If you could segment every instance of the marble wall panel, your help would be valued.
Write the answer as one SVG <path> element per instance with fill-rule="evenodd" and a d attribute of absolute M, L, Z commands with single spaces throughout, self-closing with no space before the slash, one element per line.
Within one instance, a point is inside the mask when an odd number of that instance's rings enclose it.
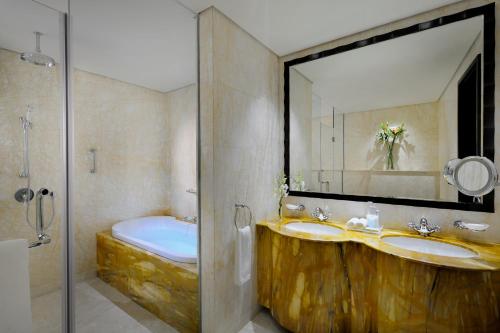
<path fill-rule="evenodd" d="M 273 194 L 275 180 L 282 168 L 283 117 L 278 108 L 278 57 L 230 20 L 215 9 L 209 8 L 200 14 L 200 85 L 201 107 L 200 111 L 201 153 L 201 182 L 200 186 L 201 206 L 202 258 L 202 288 L 203 330 L 207 332 L 236 332 L 253 317 L 257 310 L 255 269 L 250 281 L 241 286 L 235 284 L 234 244 L 236 236 L 234 221 L 234 203 L 243 203 L 251 207 L 255 220 L 277 214 L 277 201 Z"/>
<path fill-rule="evenodd" d="M 96 256 L 95 239 L 96 233 L 109 230 L 113 224 L 121 220 L 142 216 L 164 214 L 168 212 L 170 175 L 169 122 L 169 114 L 167 106 L 167 96 L 163 93 L 75 69 L 74 76 L 75 147 L 75 188 L 74 209 L 77 279 L 83 279 L 96 274 L 95 260 Z M 89 152 L 92 148 L 96 149 L 96 173 L 90 173 L 91 161 Z"/>

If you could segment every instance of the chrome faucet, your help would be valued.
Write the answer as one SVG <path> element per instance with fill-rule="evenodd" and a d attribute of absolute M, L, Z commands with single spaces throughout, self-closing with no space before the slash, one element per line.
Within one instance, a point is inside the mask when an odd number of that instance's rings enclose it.
<path fill-rule="evenodd" d="M 313 210 L 312 215 L 313 217 L 317 219 L 321 222 L 323 222 L 327 221 L 329 217 L 324 212 L 320 207 L 317 207 Z"/>
<path fill-rule="evenodd" d="M 197 216 L 186 216 L 182 218 L 182 221 L 195 224 L 197 223 Z"/>
<path fill-rule="evenodd" d="M 419 225 L 416 224 L 412 222 L 408 223 L 408 227 L 412 230 L 417 231 L 420 235 L 425 237 L 428 236 L 433 233 L 436 232 L 440 231 L 440 227 L 436 225 L 434 226 L 430 226 L 426 218 L 422 217 L 420 220 Z"/>

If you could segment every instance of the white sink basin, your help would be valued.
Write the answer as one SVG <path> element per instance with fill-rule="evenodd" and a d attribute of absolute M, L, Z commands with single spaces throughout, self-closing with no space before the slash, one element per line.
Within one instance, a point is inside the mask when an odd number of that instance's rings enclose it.
<path fill-rule="evenodd" d="M 464 258 L 470 258 L 477 257 L 477 253 L 473 251 L 460 246 L 458 246 L 435 240 L 400 236 L 389 236 L 382 238 L 382 241 L 393 246 L 412 251 L 422 253 L 449 257 Z"/>
<path fill-rule="evenodd" d="M 344 231 L 342 229 L 335 227 L 317 223 L 301 222 L 291 222 L 285 225 L 286 230 L 297 232 L 302 232 L 317 235 L 323 235 L 327 236 L 338 235 Z"/>

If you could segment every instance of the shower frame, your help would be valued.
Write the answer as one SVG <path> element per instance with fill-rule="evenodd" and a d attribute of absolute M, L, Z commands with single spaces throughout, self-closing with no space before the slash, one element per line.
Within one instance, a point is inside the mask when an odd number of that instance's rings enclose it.
<path fill-rule="evenodd" d="M 60 39 L 61 50 L 60 59 L 60 74 L 63 90 L 61 101 L 63 108 L 61 119 L 61 148 L 63 187 L 61 195 L 63 202 L 61 214 L 61 246 L 62 270 L 61 309 L 62 313 L 61 332 L 76 333 L 75 306 L 75 271 L 74 264 L 75 246 L 73 214 L 75 188 L 72 180 L 75 179 L 75 158 L 76 154 L 75 147 L 74 127 L 73 84 L 72 69 L 73 49 L 72 44 L 71 1 L 68 1 L 68 13 L 59 12 L 59 23 L 61 28 Z M 200 104 L 199 31 L 199 15 L 193 12 L 193 17 L 196 21 L 196 61 L 195 65 L 197 70 L 196 81 L 197 91 L 196 95 L 197 115 L 197 163 L 196 167 L 197 173 L 197 188 L 199 194 L 200 179 L 199 174 L 200 162 L 200 120 L 199 116 Z M 200 196 L 198 195 L 198 277 L 199 284 L 198 289 L 199 295 L 198 299 L 200 330 L 202 326 L 202 301 L 201 283 L 202 279 L 201 264 L 201 227 Z"/>

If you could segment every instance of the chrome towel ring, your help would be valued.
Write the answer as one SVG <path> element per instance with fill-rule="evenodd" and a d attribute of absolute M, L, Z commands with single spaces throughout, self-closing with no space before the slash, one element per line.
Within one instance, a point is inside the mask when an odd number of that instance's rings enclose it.
<path fill-rule="evenodd" d="M 238 225 L 238 213 L 240 209 L 244 209 L 248 210 L 249 216 L 250 218 L 248 222 L 242 227 L 241 228 L 248 226 L 251 226 L 253 218 L 251 210 L 249 206 L 242 204 L 235 204 L 235 208 L 234 223 L 236 230 L 239 230 L 240 228 Z"/>

